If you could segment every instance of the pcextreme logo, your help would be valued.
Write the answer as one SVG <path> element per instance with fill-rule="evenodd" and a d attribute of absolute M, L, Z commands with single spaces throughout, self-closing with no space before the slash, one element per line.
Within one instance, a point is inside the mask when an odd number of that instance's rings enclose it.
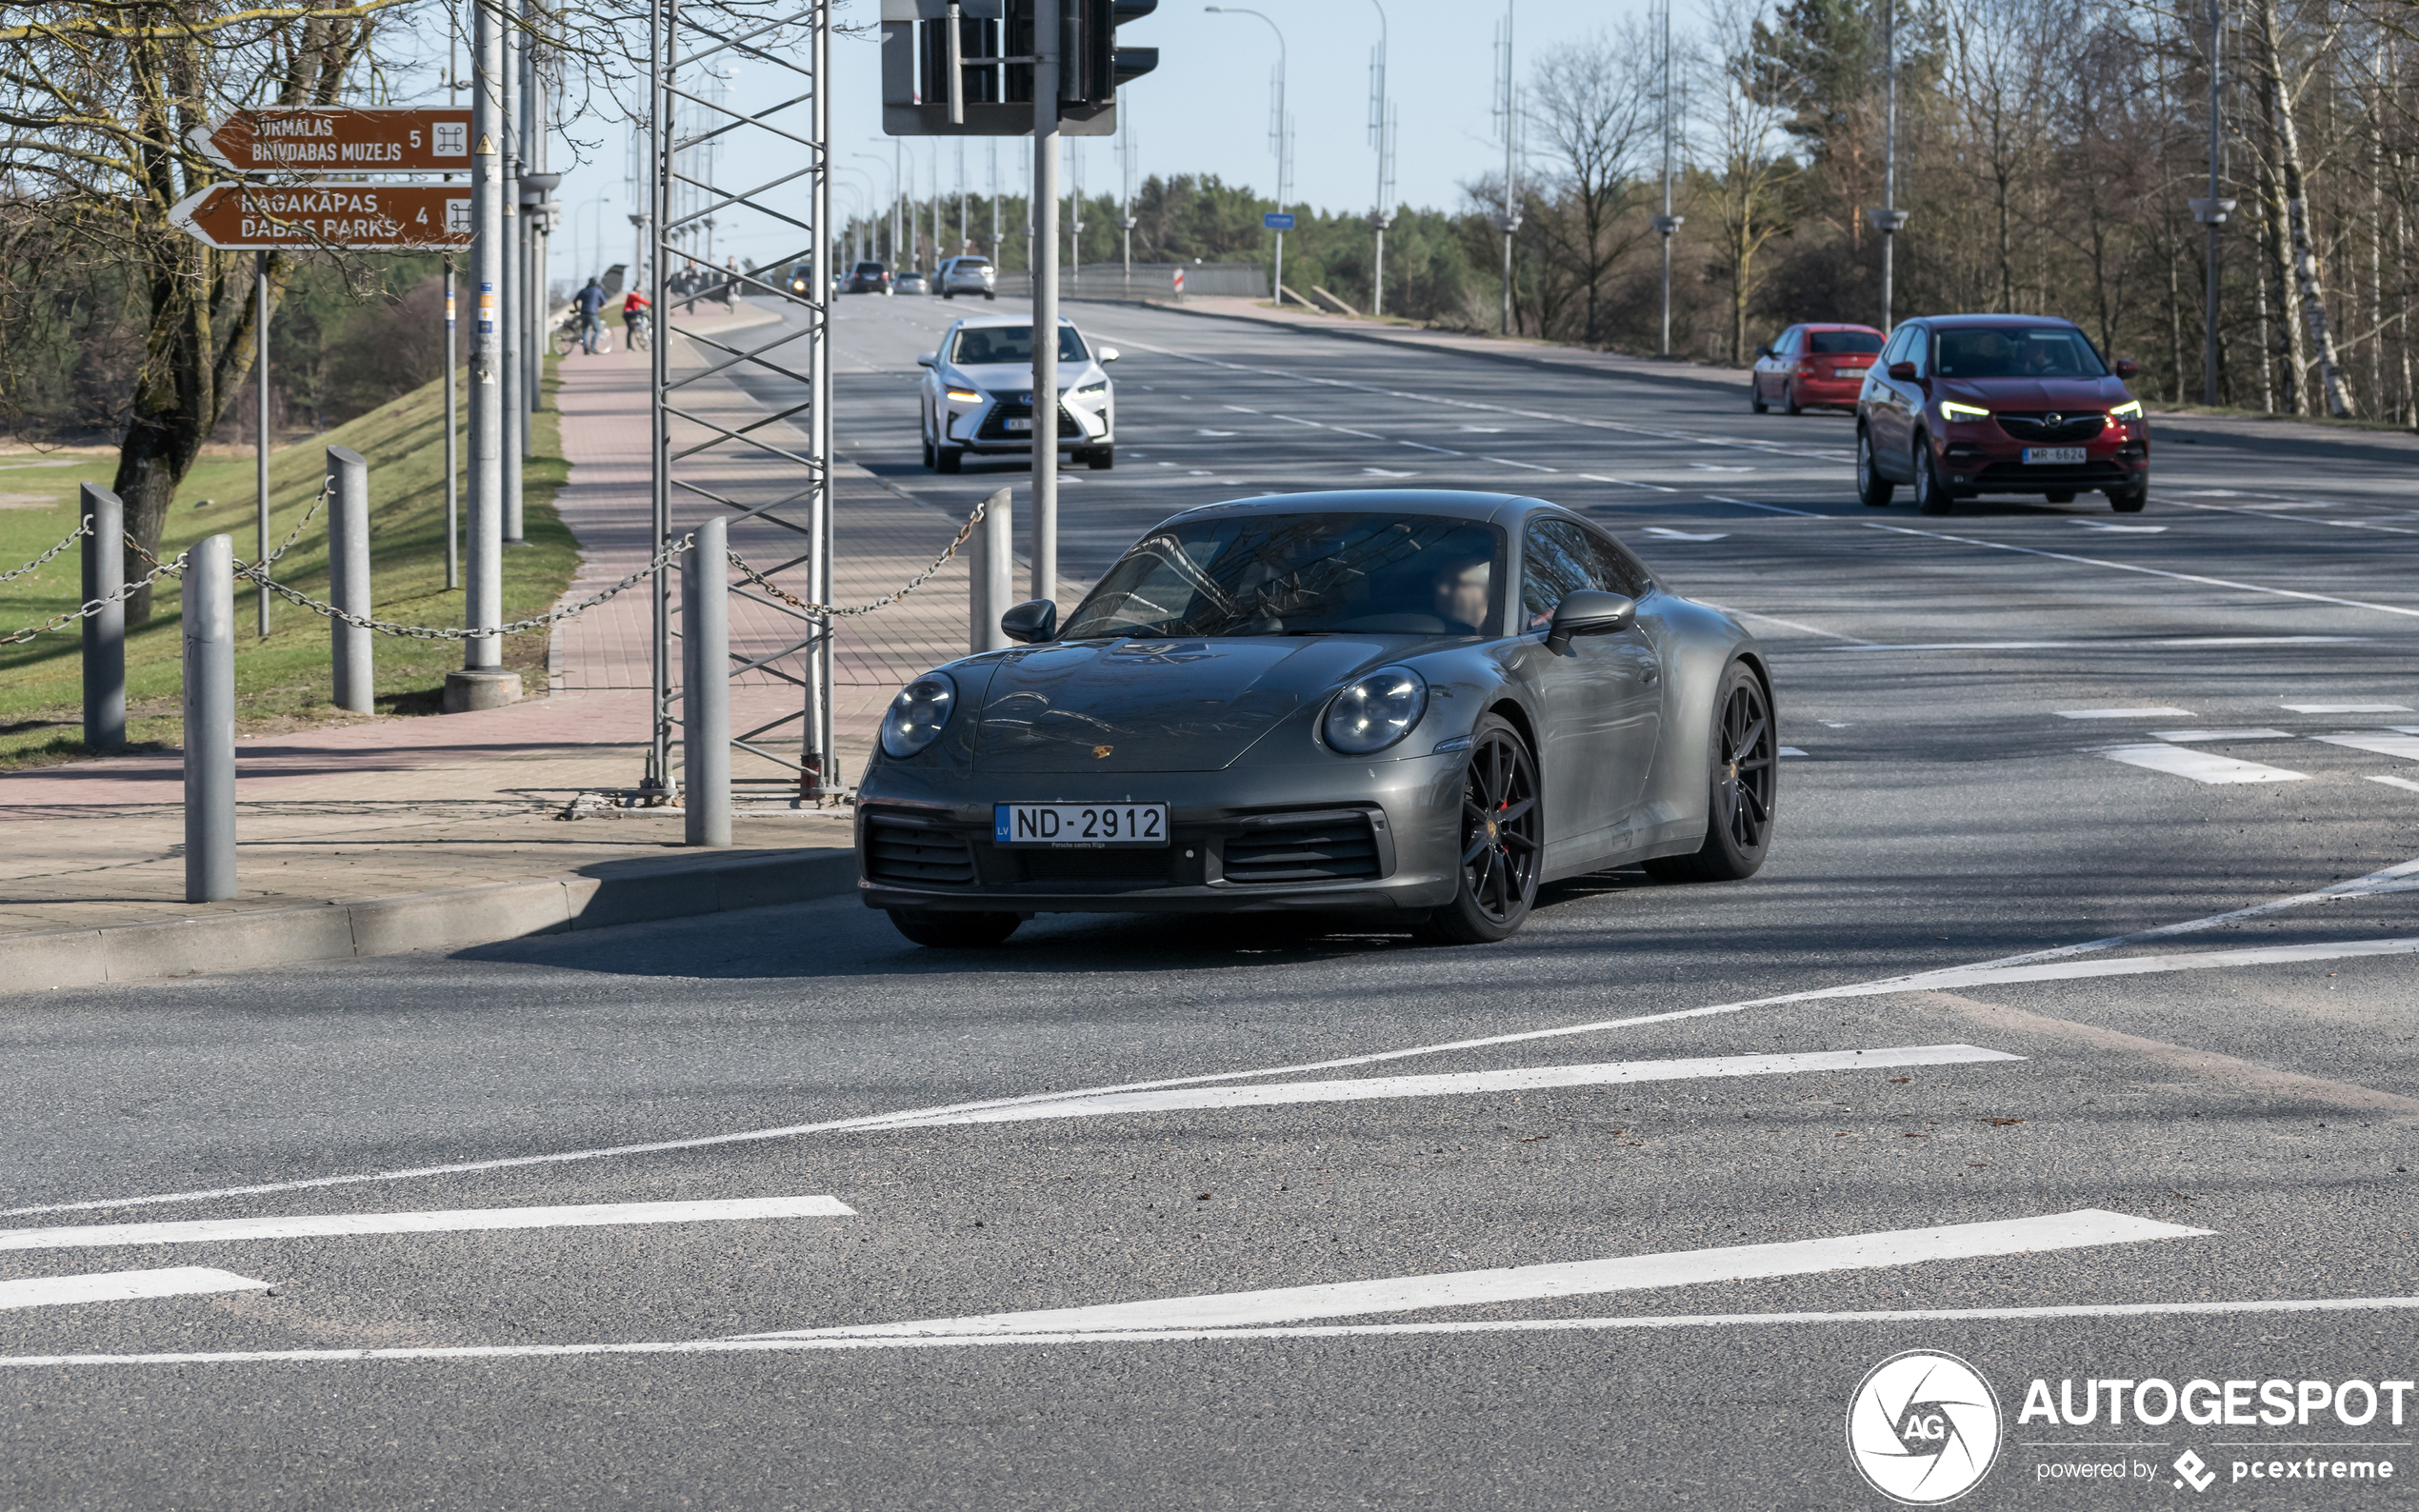
<path fill-rule="evenodd" d="M 1882 1495 L 1906 1505 L 1934 1505 L 1955 1501 L 1983 1481 L 1995 1462 L 2002 1441 L 2002 1416 L 1990 1388 L 1971 1366 L 1952 1354 L 1917 1350 L 1895 1355 L 1870 1370 L 1852 1395 L 1846 1422 L 1849 1455 L 1866 1481 Z"/>

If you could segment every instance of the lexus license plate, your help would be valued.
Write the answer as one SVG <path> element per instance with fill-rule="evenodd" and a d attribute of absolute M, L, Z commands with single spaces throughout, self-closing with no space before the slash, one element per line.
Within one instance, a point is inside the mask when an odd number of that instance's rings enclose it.
<path fill-rule="evenodd" d="M 1031 417 L 1012 417 L 1005 420 L 1004 428 L 1010 431 L 1030 431 L 1033 424 Z"/>
<path fill-rule="evenodd" d="M 1057 848 L 1165 847 L 1170 844 L 1167 805 L 1154 803 L 1128 803 L 1111 805 L 998 804 L 994 811 L 994 842 L 998 846 Z"/>
<path fill-rule="evenodd" d="M 2086 448 L 2078 447 L 2052 447 L 2049 448 L 2027 448 L 2023 449 L 2023 463 L 2029 465 L 2080 466 L 2086 462 Z"/>

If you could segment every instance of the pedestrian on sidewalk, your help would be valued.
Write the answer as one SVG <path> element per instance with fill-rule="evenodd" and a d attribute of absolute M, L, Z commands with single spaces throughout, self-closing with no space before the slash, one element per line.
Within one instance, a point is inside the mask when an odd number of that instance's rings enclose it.
<path fill-rule="evenodd" d="M 622 315 L 626 328 L 626 340 L 631 349 L 638 348 L 641 329 L 648 321 L 651 301 L 633 287 L 626 295 L 622 308 Z"/>
<path fill-rule="evenodd" d="M 727 310 L 735 310 L 739 281 L 739 270 L 734 257 L 728 257 L 726 264 L 726 280 L 723 287 L 723 301 Z"/>
<path fill-rule="evenodd" d="M 610 296 L 594 275 L 574 298 L 580 321 L 580 336 L 583 351 L 588 354 L 598 354 L 598 339 L 601 335 L 601 310 Z"/>

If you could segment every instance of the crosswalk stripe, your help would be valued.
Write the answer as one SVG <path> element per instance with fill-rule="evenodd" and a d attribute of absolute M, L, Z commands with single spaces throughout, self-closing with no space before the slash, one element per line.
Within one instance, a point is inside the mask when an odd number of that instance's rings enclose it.
<path fill-rule="evenodd" d="M 1064 1101 L 974 1109 L 901 1120 L 882 1127 L 911 1128 L 1190 1109 L 1230 1108 L 1511 1091 L 1685 1080 L 2017 1061 L 2025 1058 L 1964 1044 L 1867 1050 L 1769 1054 L 1537 1066 L 1474 1072 L 1196 1087 L 1075 1097 Z"/>
<path fill-rule="evenodd" d="M 2180 776 L 2208 785 L 2268 783 L 2308 780 L 2309 774 L 2241 760 L 2186 746 L 2161 743 L 2103 748 L 2097 753 L 2110 760 Z"/>
<path fill-rule="evenodd" d="M 211 1267 L 185 1266 L 0 1282 L 0 1309 L 7 1309 L 264 1289 L 272 1284 Z"/>
<path fill-rule="evenodd" d="M 814 1217 L 854 1216 L 854 1210 L 831 1196 L 805 1196 L 741 1200 L 595 1204 L 212 1220 L 122 1224 L 41 1227 L 0 1231 L 0 1251 L 391 1234 L 451 1232 Z"/>
<path fill-rule="evenodd" d="M 2043 1252 L 2155 1240 L 2207 1237 L 2210 1232 L 2094 1208 L 2054 1215 L 1793 1242 L 1156 1300 L 881 1324 L 770 1332 L 750 1338 L 813 1338 L 990 1334 L 1242 1326 L 1435 1308 L 1500 1303 L 1744 1280 L 1894 1267 L 1937 1261 Z"/>
<path fill-rule="evenodd" d="M 2311 738 L 2321 743 L 2389 756 L 2408 761 L 2419 761 L 2419 735 L 2389 731 L 2362 731 L 2353 733 L 2315 736 Z"/>
<path fill-rule="evenodd" d="M 2249 727 L 2250 728 L 2154 730 L 2149 732 L 2156 740 L 2185 744 L 2250 741 L 2284 740 L 2294 738 L 2289 731 L 2268 727 Z"/>

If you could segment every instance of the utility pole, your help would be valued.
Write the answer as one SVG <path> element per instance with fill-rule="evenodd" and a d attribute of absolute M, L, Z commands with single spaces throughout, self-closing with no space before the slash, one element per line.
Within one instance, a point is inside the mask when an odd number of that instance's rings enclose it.
<path fill-rule="evenodd" d="M 1686 219 L 1673 213 L 1673 123 L 1669 0 L 1663 0 L 1660 36 L 1661 57 L 1660 121 L 1662 140 L 1662 211 L 1650 224 L 1662 240 L 1661 313 L 1659 355 L 1670 356 L 1672 273 L 1672 238 Z"/>
<path fill-rule="evenodd" d="M 1057 518 L 1056 479 L 1058 403 L 1057 363 L 1058 283 L 1057 205 L 1062 45 L 1061 7 L 1077 0 L 1036 0 L 1033 70 L 1034 150 L 1030 205 L 1034 221 L 1031 311 L 1032 394 L 1031 398 L 1032 476 L 1031 598 L 1054 599 L 1057 575 Z"/>
<path fill-rule="evenodd" d="M 2219 342 L 2221 252 L 2220 229 L 2237 204 L 2236 200 L 2221 198 L 2222 147 L 2222 47 L 2224 0 L 2209 0 L 2208 58 L 2209 87 L 2209 138 L 2207 196 L 2189 200 L 2195 218 L 2206 226 L 2204 405 L 2214 407 L 2219 403 L 2220 381 Z"/>
<path fill-rule="evenodd" d="M 501 539 L 507 546 L 522 543 L 522 474 L 527 419 L 523 402 L 522 332 L 528 219 L 520 208 L 523 142 L 519 124 L 525 89 L 524 46 L 514 8 L 497 4 L 495 19 L 504 57 L 497 84 L 500 100 L 502 255 L 499 319 L 501 380 L 499 389 L 503 423 L 499 442 L 503 468 Z"/>
<path fill-rule="evenodd" d="M 1136 224 L 1132 211 L 1134 178 L 1130 111 L 1121 110 L 1118 123 L 1118 144 L 1121 177 L 1121 196 L 1122 209 L 1119 225 L 1123 237 L 1123 279 L 1130 292 L 1132 255 L 1132 231 Z"/>
<path fill-rule="evenodd" d="M 1371 0 L 1381 21 L 1381 37 L 1372 54 L 1370 110 L 1369 124 L 1369 139 L 1377 153 L 1377 173 L 1375 198 L 1370 222 L 1373 231 L 1371 314 L 1383 314 L 1385 253 L 1385 235 L 1393 218 L 1394 175 L 1394 120 L 1387 90 L 1387 74 L 1389 31 L 1388 20 L 1381 0 Z"/>
<path fill-rule="evenodd" d="M 1516 186 L 1517 119 L 1518 105 L 1514 70 L 1514 0 L 1506 0 L 1506 14 L 1500 30 L 1500 113 L 1505 150 L 1504 180 L 1504 210 L 1498 221 L 1503 236 L 1501 333 L 1509 337 L 1513 328 L 1514 236 L 1521 225 Z"/>
<path fill-rule="evenodd" d="M 1868 213 L 1882 239 L 1881 327 L 1885 332 L 1894 329 L 1893 262 L 1895 234 L 1906 225 L 1907 213 L 1895 208 L 1895 161 L 1897 97 L 1897 64 L 1894 42 L 1894 0 L 1884 0 L 1884 38 L 1886 61 L 1886 136 L 1883 207 Z"/>
<path fill-rule="evenodd" d="M 501 638 L 491 630 L 502 622 L 501 547 L 503 531 L 504 428 L 498 298 L 504 278 L 506 221 L 503 214 L 505 129 L 502 91 L 505 56 L 501 19 L 489 4 L 472 4 L 473 116 L 471 133 L 474 314 L 470 371 L 470 454 L 465 627 L 476 632 L 465 640 L 465 669 L 448 676 L 445 703 L 450 713 L 512 701 L 514 679 L 501 668 Z"/>

